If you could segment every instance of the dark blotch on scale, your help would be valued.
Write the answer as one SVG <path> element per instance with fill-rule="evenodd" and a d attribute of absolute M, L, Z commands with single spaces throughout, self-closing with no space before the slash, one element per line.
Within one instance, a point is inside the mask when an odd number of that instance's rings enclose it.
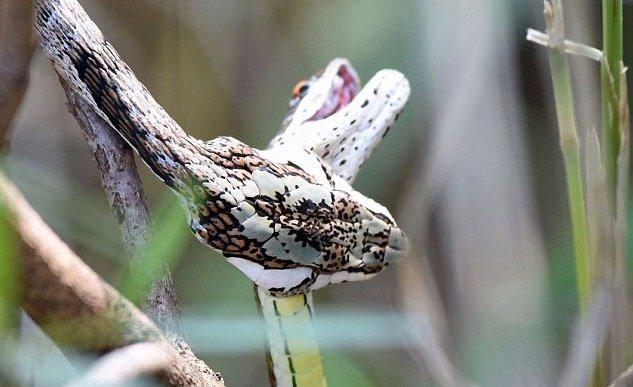
<path fill-rule="evenodd" d="M 38 17 L 40 21 L 41 24 L 45 24 L 49 21 L 51 14 L 51 13 L 50 9 L 46 8 L 43 5 L 42 8 L 38 15 Z"/>
<path fill-rule="evenodd" d="M 382 135 L 381 139 L 382 138 L 384 138 L 387 134 L 389 131 L 391 127 L 389 126 L 388 126 Z"/>

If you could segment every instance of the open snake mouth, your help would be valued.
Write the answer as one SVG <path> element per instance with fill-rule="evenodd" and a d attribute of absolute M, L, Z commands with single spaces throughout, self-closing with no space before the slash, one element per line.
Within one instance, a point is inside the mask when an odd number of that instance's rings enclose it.
<path fill-rule="evenodd" d="M 327 118 L 340 110 L 350 103 L 359 92 L 360 88 L 360 82 L 356 74 L 345 64 L 341 64 L 330 82 L 331 85 L 323 104 L 310 120 L 311 121 Z"/>
<path fill-rule="evenodd" d="M 293 90 L 290 108 L 282 124 L 280 133 L 270 142 L 270 147 L 294 145 L 314 152 L 330 165 L 336 165 L 337 174 L 350 182 L 363 162 L 384 136 L 393 124 L 409 98 L 410 86 L 405 76 L 396 70 L 388 69 L 378 70 L 362 87 L 358 76 L 349 62 L 343 58 L 336 58 L 330 62 L 324 71 L 305 81 L 298 83 Z"/>

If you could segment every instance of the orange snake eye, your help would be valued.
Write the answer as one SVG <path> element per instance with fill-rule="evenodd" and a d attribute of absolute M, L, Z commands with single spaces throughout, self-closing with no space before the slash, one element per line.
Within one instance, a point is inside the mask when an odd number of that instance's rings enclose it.
<path fill-rule="evenodd" d="M 292 91 L 292 99 L 297 98 L 301 96 L 309 87 L 309 84 L 307 80 L 302 80 L 297 83 L 294 87 Z"/>

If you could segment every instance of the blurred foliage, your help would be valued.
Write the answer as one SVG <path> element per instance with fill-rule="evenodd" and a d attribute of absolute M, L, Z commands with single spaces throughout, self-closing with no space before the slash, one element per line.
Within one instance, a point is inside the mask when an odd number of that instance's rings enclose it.
<path fill-rule="evenodd" d="M 9 223 L 8 212 L 0 201 L 0 338 L 11 335 L 18 325 L 19 319 L 19 312 L 18 305 L 20 294 L 18 257 L 19 252 L 18 238 L 13 228 Z"/>
<path fill-rule="evenodd" d="M 153 280 L 166 267 L 175 266 L 182 257 L 184 250 L 188 243 L 189 231 L 185 224 L 182 209 L 173 194 L 162 200 L 154 214 L 152 225 L 152 234 L 148 242 L 147 247 L 139 257 L 134 257 L 132 264 L 124 267 L 117 288 L 125 297 L 137 304 L 142 304 Z"/>
<path fill-rule="evenodd" d="M 8 212 L 0 200 L 0 343 L 4 343 L 3 347 L 8 347 L 13 341 L 19 325 L 19 309 L 18 305 L 20 293 L 17 259 L 19 252 L 17 244 L 17 237 L 13 229 L 9 223 Z M 5 350 L 0 353 L 0 384 L 9 386 L 13 384 L 13 378 L 7 365 L 14 361 Z"/>

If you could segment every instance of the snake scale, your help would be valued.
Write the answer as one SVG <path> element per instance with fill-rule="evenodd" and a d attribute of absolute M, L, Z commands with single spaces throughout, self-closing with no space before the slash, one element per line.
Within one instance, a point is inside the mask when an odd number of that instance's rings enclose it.
<path fill-rule="evenodd" d="M 40 36 L 40 46 L 62 78 L 91 104 L 131 146 L 157 177 L 177 194 L 187 215 L 189 227 L 199 241 L 220 252 L 256 285 L 269 331 L 273 364 L 278 365 L 273 375 L 278 385 L 318 385 L 319 372 L 311 368 L 316 356 L 320 366 L 319 352 L 307 350 L 315 339 L 301 328 L 304 316 L 311 325 L 311 291 L 330 284 L 370 278 L 405 255 L 408 244 L 406 237 L 386 208 L 352 188 L 350 184 L 363 163 L 397 118 L 409 96 L 409 85 L 405 77 L 395 70 L 381 70 L 361 89 L 357 74 L 346 59 L 334 59 L 324 71 L 295 86 L 290 108 L 280 131 L 266 150 L 255 149 L 231 137 L 219 137 L 206 142 L 189 136 L 153 98 L 75 0 L 40 0 L 37 4 L 36 28 Z M 279 333 L 304 332 L 291 338 L 278 337 L 270 329 Z M 296 345 L 298 353 L 288 348 L 293 338 L 304 342 Z M 284 313 L 294 317 L 284 327 L 280 321 Z M 294 360 L 290 364 L 277 358 L 291 356 Z"/>

